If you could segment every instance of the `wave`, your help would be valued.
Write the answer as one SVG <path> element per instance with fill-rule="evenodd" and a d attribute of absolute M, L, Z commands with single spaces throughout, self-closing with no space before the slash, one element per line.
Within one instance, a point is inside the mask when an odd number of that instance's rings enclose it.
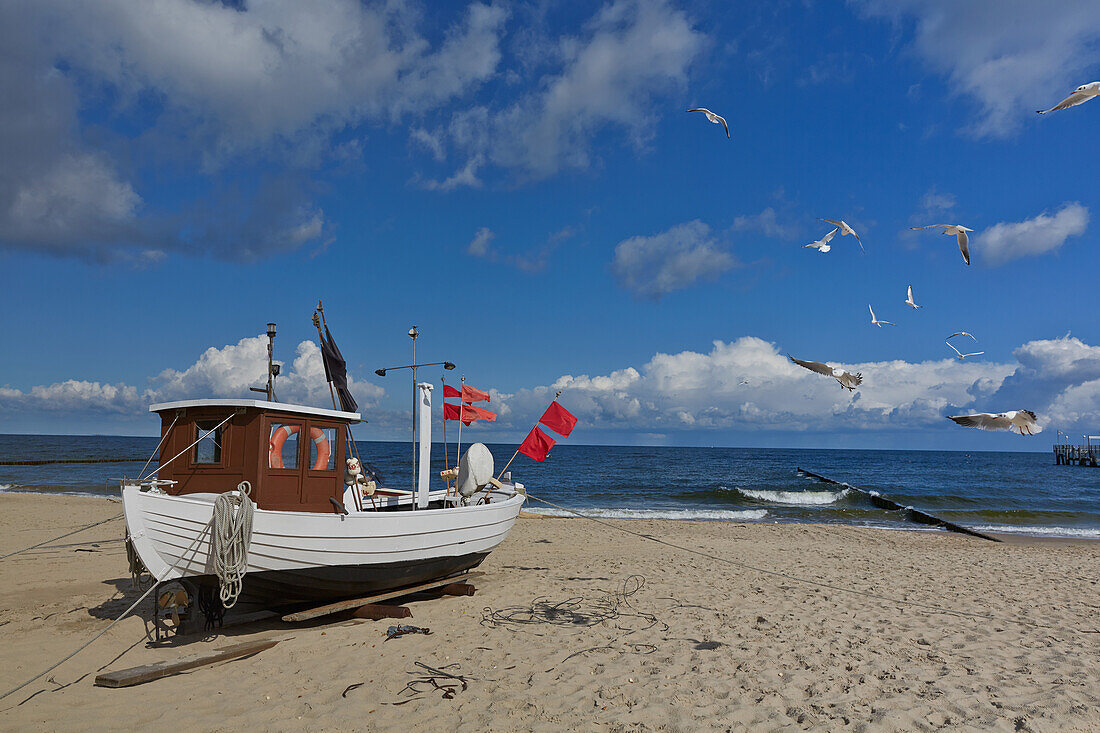
<path fill-rule="evenodd" d="M 587 516 L 604 518 L 639 519 L 704 520 L 749 521 L 763 519 L 769 513 L 764 509 L 735 511 L 731 510 L 675 509 L 624 509 L 595 507 L 597 508 L 579 508 L 578 512 Z M 573 513 L 556 509 L 539 508 L 525 510 L 534 513 L 559 517 L 576 517 Z"/>
<path fill-rule="evenodd" d="M 1052 526 L 997 525 L 976 525 L 969 527 L 978 531 L 1011 534 L 1035 535 L 1072 538 L 1083 538 L 1100 539 L 1100 528 L 1079 528 Z"/>
<path fill-rule="evenodd" d="M 837 491 L 784 491 L 735 488 L 737 492 L 747 498 L 774 503 L 792 505 L 825 505 L 832 504 L 847 496 L 850 492 L 847 488 Z"/>
<path fill-rule="evenodd" d="M 11 489 L 16 488 L 16 484 L 0 484 L 0 492 L 7 491 Z"/>

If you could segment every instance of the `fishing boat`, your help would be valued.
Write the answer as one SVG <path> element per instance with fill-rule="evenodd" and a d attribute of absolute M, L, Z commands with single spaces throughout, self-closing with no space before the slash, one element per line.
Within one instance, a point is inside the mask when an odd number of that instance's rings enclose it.
<path fill-rule="evenodd" d="M 414 489 L 384 488 L 363 471 L 349 427 L 361 421 L 359 412 L 276 402 L 270 376 L 266 399 L 202 399 L 152 404 L 149 409 L 161 418 L 160 459 L 153 479 L 121 482 L 129 547 L 155 581 L 183 580 L 194 591 L 220 589 L 231 605 L 238 596 L 269 603 L 337 600 L 411 586 L 451 576 L 479 565 L 509 534 L 525 501 L 524 485 L 511 481 L 509 474 L 493 479 L 492 457 L 480 442 L 470 447 L 456 468 L 430 477 L 432 384 L 416 383 L 419 458 Z M 223 536 L 228 527 L 240 530 L 246 519 L 249 524 L 228 547 Z"/>

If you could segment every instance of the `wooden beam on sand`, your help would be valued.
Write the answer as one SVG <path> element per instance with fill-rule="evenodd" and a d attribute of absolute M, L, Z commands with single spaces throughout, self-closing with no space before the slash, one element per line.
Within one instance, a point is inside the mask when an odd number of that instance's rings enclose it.
<path fill-rule="evenodd" d="M 353 613 L 353 617 L 375 620 L 379 620 L 385 618 L 412 618 L 412 611 L 407 606 L 399 606 L 376 604 L 367 604 L 356 609 Z"/>
<path fill-rule="evenodd" d="M 113 688 L 129 687 L 187 671 L 192 669 L 257 653 L 275 646 L 281 639 L 268 639 L 241 643 L 222 648 L 211 653 L 186 657 L 170 662 L 165 662 L 106 672 L 97 676 L 94 683 L 97 686 Z"/>
<path fill-rule="evenodd" d="M 878 493 L 864 490 L 846 483 L 842 483 L 805 469 L 797 467 L 797 472 L 816 479 L 823 482 L 851 489 L 860 493 L 867 497 L 874 506 L 886 510 L 904 511 L 908 519 L 916 523 L 940 527 L 946 530 L 1000 543 L 1000 539 L 935 516 L 921 510 L 899 504 Z"/>
<path fill-rule="evenodd" d="M 452 584 L 460 580 L 465 580 L 484 575 L 484 572 L 468 572 L 440 579 L 426 583 L 386 592 L 362 598 L 342 601 L 282 616 L 283 621 L 292 623 L 304 621 L 353 609 L 385 600 L 406 596 L 414 593 Z"/>

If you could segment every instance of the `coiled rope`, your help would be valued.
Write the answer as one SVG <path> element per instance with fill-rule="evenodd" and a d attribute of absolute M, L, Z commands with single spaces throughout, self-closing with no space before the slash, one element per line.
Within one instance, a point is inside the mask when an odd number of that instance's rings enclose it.
<path fill-rule="evenodd" d="M 249 481 L 242 481 L 234 491 L 222 493 L 216 498 L 213 509 L 211 535 L 211 553 L 215 572 L 219 581 L 219 596 L 226 610 L 235 604 L 240 593 L 248 562 L 248 553 L 252 535 L 254 505 L 249 498 L 251 487 Z"/>

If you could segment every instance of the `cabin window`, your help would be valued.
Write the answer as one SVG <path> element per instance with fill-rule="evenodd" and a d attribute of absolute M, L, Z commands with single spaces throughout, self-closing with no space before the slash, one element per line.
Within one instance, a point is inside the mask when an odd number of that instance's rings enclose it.
<path fill-rule="evenodd" d="M 271 425 L 269 448 L 269 468 L 281 469 L 299 469 L 299 434 L 301 429 L 300 425 L 276 423 Z"/>
<path fill-rule="evenodd" d="M 310 455 L 310 466 L 312 470 L 331 471 L 335 469 L 336 453 L 336 430 L 332 428 L 311 428 Z"/>
<path fill-rule="evenodd" d="M 222 447 L 224 432 L 224 427 L 219 420 L 195 421 L 195 434 L 193 439 L 198 441 L 193 448 L 193 464 L 220 464 L 222 459 Z"/>

